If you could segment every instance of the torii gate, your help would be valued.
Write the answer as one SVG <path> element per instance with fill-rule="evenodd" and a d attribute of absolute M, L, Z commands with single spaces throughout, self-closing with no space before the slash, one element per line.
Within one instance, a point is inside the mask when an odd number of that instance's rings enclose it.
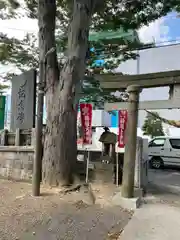
<path fill-rule="evenodd" d="M 128 109 L 128 121 L 126 133 L 127 139 L 124 157 L 123 179 L 122 188 L 122 197 L 128 198 L 132 198 L 134 194 L 134 173 L 135 167 L 136 149 L 137 127 L 138 114 L 138 110 L 153 109 L 167 109 L 180 108 L 180 71 L 170 71 L 166 72 L 162 72 L 147 74 L 132 75 L 112 74 L 106 74 L 96 75 L 96 77 L 100 82 L 101 88 L 113 91 L 122 91 L 126 89 L 129 94 L 128 102 L 110 103 L 105 103 L 105 110 L 110 111 L 115 110 Z M 169 100 L 148 101 L 140 102 L 139 104 L 139 94 L 143 88 L 161 87 L 164 86 L 170 86 Z"/>

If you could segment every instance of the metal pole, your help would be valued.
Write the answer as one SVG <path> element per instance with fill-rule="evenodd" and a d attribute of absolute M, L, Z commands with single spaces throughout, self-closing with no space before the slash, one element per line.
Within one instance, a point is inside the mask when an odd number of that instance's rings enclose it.
<path fill-rule="evenodd" d="M 126 132 L 126 141 L 124 159 L 123 173 L 122 192 L 121 191 L 122 197 L 128 198 L 132 198 L 134 194 L 134 176 L 135 170 L 136 150 L 137 130 L 138 111 L 139 99 L 139 94 L 141 90 L 139 86 L 135 85 L 132 85 L 127 88 L 128 94 L 129 92 L 128 109 L 128 120 Z"/>
<path fill-rule="evenodd" d="M 88 183 L 89 175 L 89 165 L 90 155 L 90 151 L 88 151 L 88 154 L 86 164 L 86 183 Z"/>
<path fill-rule="evenodd" d="M 119 184 L 118 178 L 119 180 L 119 163 L 118 152 L 116 152 L 116 184 L 117 188 Z"/>
<path fill-rule="evenodd" d="M 45 55 L 43 61 L 40 61 L 39 72 L 39 78 L 38 91 L 37 108 L 37 112 L 35 130 L 36 130 L 35 139 L 36 144 L 35 145 L 35 154 L 33 168 L 32 188 L 32 195 L 35 196 L 39 196 L 40 194 L 40 188 L 42 169 L 42 148 L 43 148 L 42 144 L 43 124 L 43 117 L 44 97 L 45 92 L 46 76 L 46 67 L 47 57 L 56 50 L 53 46 Z"/>
<path fill-rule="evenodd" d="M 38 91 L 37 108 L 37 112 L 35 130 L 36 130 L 35 137 L 35 143 L 36 141 L 35 148 L 35 154 L 33 168 L 32 188 L 32 195 L 35 196 L 39 196 L 40 194 L 40 187 L 42 167 L 42 142 L 43 122 L 43 115 L 44 95 L 44 85 L 45 81 L 44 77 L 45 73 L 45 66 L 44 62 L 41 62 L 40 65 L 39 78 Z"/>

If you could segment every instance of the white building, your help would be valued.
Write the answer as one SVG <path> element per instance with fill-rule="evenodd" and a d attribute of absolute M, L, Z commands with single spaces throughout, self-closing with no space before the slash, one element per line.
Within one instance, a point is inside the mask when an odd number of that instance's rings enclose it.
<path fill-rule="evenodd" d="M 180 44 L 176 44 L 172 45 L 164 46 L 140 50 L 139 53 L 139 57 L 135 60 L 129 60 L 121 64 L 117 70 L 125 74 L 143 74 L 150 73 L 167 71 L 180 70 L 180 63 L 179 59 L 180 53 Z M 144 89 L 140 95 L 140 101 L 151 100 L 165 100 L 169 98 L 169 87 L 162 87 L 159 88 Z M 176 109 L 172 110 L 156 110 L 162 117 L 173 120 L 180 120 L 180 109 Z M 146 111 L 139 111 L 138 127 L 142 128 L 146 115 Z M 169 128 L 169 134 L 171 135 L 180 136 L 180 129 L 175 128 L 165 125 L 163 126 L 166 130 L 168 126 Z"/>

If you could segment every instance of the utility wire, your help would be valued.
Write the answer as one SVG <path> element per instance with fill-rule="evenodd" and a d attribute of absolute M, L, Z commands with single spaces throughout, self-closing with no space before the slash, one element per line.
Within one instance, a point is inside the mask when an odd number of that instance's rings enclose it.
<path fill-rule="evenodd" d="M 26 33 L 34 33 L 38 32 L 38 28 L 37 30 L 33 29 L 35 30 L 29 30 L 18 28 L 3 26 L 2 27 L 2 31 L 3 29 L 7 30 L 20 31 Z"/>
<path fill-rule="evenodd" d="M 173 43 L 175 43 L 172 45 L 179 44 L 180 42 L 180 35 L 178 39 L 174 39 L 163 41 L 155 42 L 155 46 L 150 46 L 146 47 L 146 46 L 138 48 L 138 50 L 140 50 L 146 48 L 156 48 L 165 46 L 162 44 L 170 43 L 168 44 Z M 35 30 L 29 30 L 18 28 L 4 26 L 4 28 L 2 25 L 2 29 L 3 28 L 6 30 L 20 31 L 26 33 L 35 33 L 37 34 L 38 32 L 38 28 L 37 30 L 33 29 Z M 163 45 L 158 45 L 161 44 Z M 149 44 L 151 44 L 150 42 Z"/>

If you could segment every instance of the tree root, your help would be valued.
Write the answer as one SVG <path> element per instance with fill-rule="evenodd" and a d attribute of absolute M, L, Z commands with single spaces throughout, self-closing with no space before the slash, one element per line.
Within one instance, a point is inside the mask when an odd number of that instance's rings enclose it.
<path fill-rule="evenodd" d="M 79 184 L 75 186 L 72 186 L 67 189 L 65 189 L 61 191 L 60 190 L 60 194 L 64 194 L 65 195 L 69 193 L 76 192 L 83 193 L 81 192 L 88 193 L 89 196 L 92 203 L 93 204 L 95 204 L 96 198 L 92 189 L 91 184 L 83 183 L 85 184 Z"/>

